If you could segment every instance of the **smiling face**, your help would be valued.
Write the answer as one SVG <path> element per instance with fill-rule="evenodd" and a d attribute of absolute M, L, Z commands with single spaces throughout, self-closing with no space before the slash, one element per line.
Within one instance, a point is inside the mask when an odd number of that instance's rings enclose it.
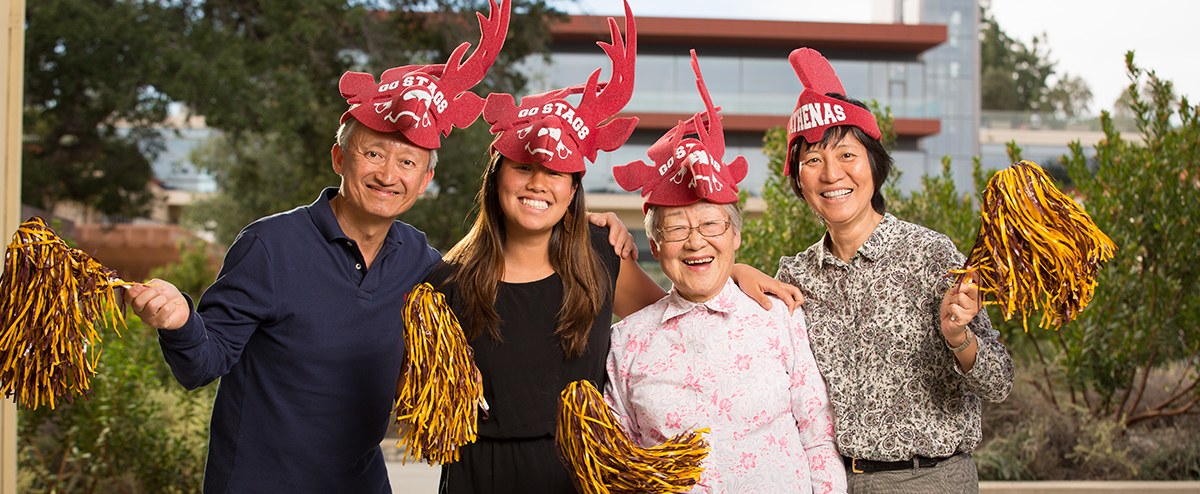
<path fill-rule="evenodd" d="M 358 126 L 345 148 L 335 144 L 331 152 L 335 172 L 342 177 L 339 194 L 350 208 L 345 212 L 355 217 L 389 223 L 412 206 L 420 194 L 425 191 L 433 176 L 433 170 L 429 170 L 430 151 L 413 144 L 399 133 L 380 133 L 364 126 Z"/>
<path fill-rule="evenodd" d="M 877 224 L 882 215 L 873 209 L 871 201 L 875 190 L 871 166 L 867 149 L 852 133 L 847 133 L 840 141 L 828 146 L 811 145 L 801 149 L 796 179 L 799 184 L 804 198 L 816 214 L 823 219 L 831 231 L 851 231 L 866 224 Z"/>
<path fill-rule="evenodd" d="M 554 171 L 540 164 L 524 164 L 502 157 L 496 173 L 496 188 L 506 230 L 509 235 L 522 233 L 529 234 L 550 234 L 555 225 L 563 219 L 578 187 L 574 180 L 573 174 Z"/>
<path fill-rule="evenodd" d="M 706 223 L 731 221 L 731 219 L 723 206 L 701 201 L 687 206 L 675 207 L 654 206 L 658 211 L 658 230 L 681 227 L 691 229 L 686 239 L 672 242 L 664 241 L 661 233 L 657 235 L 658 242 L 651 242 L 651 252 L 660 263 L 664 273 L 673 283 L 677 292 L 686 299 L 697 303 L 706 301 L 720 293 L 731 273 L 735 262 L 735 254 L 741 243 L 740 232 L 731 226 L 719 235 L 710 237 L 702 236 L 700 227 Z"/>

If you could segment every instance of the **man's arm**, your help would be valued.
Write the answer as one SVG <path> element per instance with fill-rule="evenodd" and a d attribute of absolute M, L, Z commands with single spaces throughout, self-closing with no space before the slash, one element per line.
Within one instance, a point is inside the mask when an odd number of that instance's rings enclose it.
<path fill-rule="evenodd" d="M 170 283 L 162 280 L 152 280 L 143 285 L 131 287 L 129 294 L 132 311 L 150 325 L 159 329 L 159 340 L 164 356 L 178 382 L 186 388 L 194 389 L 207 384 L 226 374 L 240 358 L 246 344 L 261 322 L 270 316 L 274 289 L 266 249 L 255 235 L 244 232 L 229 249 L 217 280 L 206 292 L 199 311 L 192 307 L 189 299 Z"/>

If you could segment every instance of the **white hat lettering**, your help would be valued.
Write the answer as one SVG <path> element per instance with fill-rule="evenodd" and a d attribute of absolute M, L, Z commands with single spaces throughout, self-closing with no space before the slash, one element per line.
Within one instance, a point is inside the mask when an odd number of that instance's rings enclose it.
<path fill-rule="evenodd" d="M 826 103 L 810 103 L 802 105 L 793 113 L 789 123 L 790 132 L 797 132 L 807 130 L 815 127 L 836 125 L 847 120 L 845 109 L 839 104 Z"/>

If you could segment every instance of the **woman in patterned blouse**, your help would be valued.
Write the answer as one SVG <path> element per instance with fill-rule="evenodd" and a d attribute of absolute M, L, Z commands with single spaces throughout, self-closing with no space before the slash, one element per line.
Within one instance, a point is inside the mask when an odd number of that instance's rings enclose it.
<path fill-rule="evenodd" d="M 823 58 L 813 50 L 800 49 L 790 58 L 805 87 L 789 125 L 789 145 L 785 171 L 793 190 L 825 222 L 828 231 L 817 243 L 795 256 L 782 258 L 777 278 L 802 288 L 811 346 L 833 404 L 838 448 L 845 459 L 850 493 L 978 492 L 978 477 L 970 453 L 981 440 L 981 398 L 996 402 L 1006 399 L 1013 381 L 1013 363 L 981 306 L 978 288 L 971 279 L 958 281 L 947 272 L 962 266 L 965 259 L 945 235 L 898 219 L 885 211 L 881 188 L 893 165 L 881 142 L 874 116 L 859 102 L 846 98 L 839 82 Z"/>

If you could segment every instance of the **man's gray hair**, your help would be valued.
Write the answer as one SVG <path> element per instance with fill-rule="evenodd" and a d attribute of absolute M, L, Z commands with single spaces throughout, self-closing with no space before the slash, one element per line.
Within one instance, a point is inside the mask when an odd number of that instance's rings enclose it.
<path fill-rule="evenodd" d="M 340 125 L 335 137 L 337 145 L 343 150 L 347 149 L 353 135 L 361 124 L 358 120 L 353 117 L 349 117 L 346 121 Z M 434 170 L 438 161 L 438 154 L 437 149 L 427 149 L 429 152 L 429 164 L 427 170 Z"/>
<path fill-rule="evenodd" d="M 659 221 L 659 211 L 662 206 L 650 205 L 645 215 L 644 224 L 647 236 L 651 241 L 655 242 L 656 246 L 661 246 L 661 239 L 659 239 L 658 225 Z M 743 222 L 743 215 L 741 210 L 737 203 L 730 203 L 726 204 L 713 204 L 723 208 L 728 217 L 735 234 L 740 232 Z"/>

